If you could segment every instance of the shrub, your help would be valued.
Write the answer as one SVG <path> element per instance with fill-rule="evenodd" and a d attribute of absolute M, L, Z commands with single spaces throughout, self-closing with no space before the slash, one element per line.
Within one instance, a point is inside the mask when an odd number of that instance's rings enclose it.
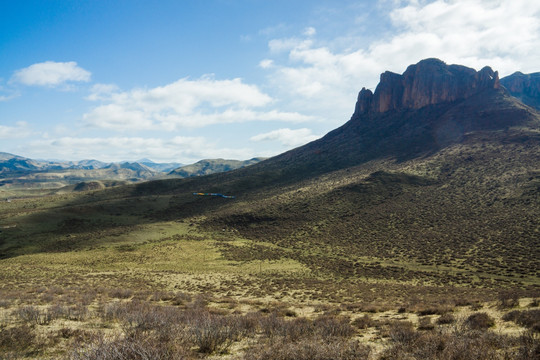
<path fill-rule="evenodd" d="M 150 298 L 150 301 L 157 301 L 155 302 L 164 301 L 168 301 L 173 299 L 174 297 L 174 293 L 171 292 L 157 291 L 153 293 Z"/>
<path fill-rule="evenodd" d="M 279 317 L 273 312 L 271 315 L 263 317 L 259 321 L 262 332 L 266 337 L 283 336 L 286 334 L 286 328 L 287 324 L 285 320 Z"/>
<path fill-rule="evenodd" d="M 502 319 L 506 321 L 512 321 L 520 325 L 528 328 L 536 332 L 540 332 L 540 310 L 536 309 L 529 310 L 519 311 L 517 310 L 511 311 L 503 316 Z"/>
<path fill-rule="evenodd" d="M 358 341 L 344 340 L 338 340 L 331 342 L 327 342 L 312 338 L 301 342 L 289 342 L 287 341 L 277 342 L 269 346 L 265 346 L 261 344 L 249 349 L 244 355 L 244 360 L 327 360 L 332 359 L 339 360 L 368 359 L 372 351 L 371 347 L 359 344 Z"/>
<path fill-rule="evenodd" d="M 35 344 L 36 336 L 33 329 L 25 324 L 19 327 L 15 327 L 4 329 L 0 329 L 0 358 L 2 358 L 2 352 L 15 351 L 23 351 Z"/>
<path fill-rule="evenodd" d="M 56 304 L 48 308 L 48 312 L 52 318 L 56 319 L 63 318 L 68 318 L 68 308 L 62 305 Z"/>
<path fill-rule="evenodd" d="M 355 329 L 351 326 L 349 318 L 340 316 L 341 317 L 333 317 L 321 316 L 314 321 L 314 325 L 318 334 L 324 338 L 333 337 L 349 337 L 355 334 Z"/>
<path fill-rule="evenodd" d="M 38 325 L 45 325 L 49 323 L 53 320 L 52 314 L 47 311 L 41 310 L 33 306 L 25 306 L 18 309 L 14 310 L 13 314 L 20 320 L 26 323 Z"/>
<path fill-rule="evenodd" d="M 408 321 L 394 321 L 390 323 L 388 331 L 388 335 L 393 342 L 400 343 L 411 343 L 418 337 L 418 333 L 414 329 L 414 327 L 412 323 Z"/>
<path fill-rule="evenodd" d="M 418 310 L 417 309 L 417 314 L 421 316 L 432 315 L 442 315 L 447 313 L 451 311 L 451 308 L 447 306 L 441 305 L 436 305 L 434 306 L 426 306 Z"/>
<path fill-rule="evenodd" d="M 499 299 L 498 304 L 500 308 L 510 308 L 519 306 L 519 295 L 516 293 L 512 291 L 504 291 L 500 293 L 499 294 Z"/>
<path fill-rule="evenodd" d="M 490 317 L 487 313 L 482 312 L 478 312 L 471 315 L 465 320 L 465 325 L 474 330 L 485 330 L 495 325 L 495 323 L 494 319 Z"/>
<path fill-rule="evenodd" d="M 57 333 L 58 336 L 62 338 L 67 339 L 80 336 L 82 334 L 82 330 L 78 329 L 74 329 L 66 327 L 62 327 L 64 328 L 59 329 Z"/>
<path fill-rule="evenodd" d="M 430 317 L 423 317 L 419 319 L 418 329 L 421 330 L 433 330 L 434 328 L 434 326 L 432 322 Z"/>
<path fill-rule="evenodd" d="M 75 321 L 84 321 L 88 316 L 88 310 L 87 306 L 81 303 L 80 303 L 73 306 L 71 306 L 67 309 L 67 313 L 68 319 Z"/>
<path fill-rule="evenodd" d="M 437 320 L 437 324 L 451 324 L 455 322 L 455 318 L 451 313 L 447 313 L 445 314 L 440 316 Z"/>
<path fill-rule="evenodd" d="M 518 351 L 519 359 L 527 360 L 531 360 L 540 358 L 540 337 L 536 334 L 531 331 L 529 331 L 522 334 L 520 338 L 520 345 Z"/>
<path fill-rule="evenodd" d="M 189 294 L 181 292 L 176 292 L 171 300 L 173 305 L 177 305 L 177 306 L 186 304 L 192 301 L 192 297 Z"/>
<path fill-rule="evenodd" d="M 286 309 L 284 312 L 284 316 L 289 317 L 296 317 L 297 315 L 295 311 L 290 309 Z"/>
<path fill-rule="evenodd" d="M 74 348 L 69 355 L 70 360 L 171 360 L 178 360 L 186 358 L 186 352 L 183 348 L 167 343 L 161 342 L 153 338 L 115 338 L 111 340 L 106 340 L 101 337 L 97 337 L 87 344 L 74 344 Z"/>
<path fill-rule="evenodd" d="M 352 325 L 358 328 L 359 329 L 364 329 L 375 326 L 376 322 L 376 321 L 371 318 L 372 317 L 367 314 L 366 313 L 363 317 L 359 317 L 352 321 Z"/>
<path fill-rule="evenodd" d="M 126 299 L 131 298 L 133 295 L 133 291 L 129 289 L 116 288 L 114 289 L 109 290 L 108 294 L 110 298 Z"/>
<path fill-rule="evenodd" d="M 469 332 L 456 332 L 458 333 L 432 331 L 434 332 L 422 332 L 413 342 L 398 342 L 385 349 L 380 356 L 381 360 L 431 359 L 482 360 L 492 360 L 515 359 L 509 342 L 510 338 L 494 336 L 488 332 L 473 334 Z"/>
<path fill-rule="evenodd" d="M 208 354 L 215 353 L 223 353 L 231 346 L 233 342 L 239 339 L 241 332 L 236 323 L 225 317 L 220 317 L 207 314 L 203 314 L 203 315 L 191 320 L 189 331 L 191 336 L 191 340 L 198 348 L 199 352 Z"/>

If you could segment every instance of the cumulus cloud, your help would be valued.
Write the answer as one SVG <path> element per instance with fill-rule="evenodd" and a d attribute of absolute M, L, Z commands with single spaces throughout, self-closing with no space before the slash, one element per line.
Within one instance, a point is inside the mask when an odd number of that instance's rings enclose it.
<path fill-rule="evenodd" d="M 478 69 L 488 65 L 497 70 L 504 76 L 518 70 L 525 72 L 538 71 L 538 60 L 540 56 L 540 3 L 527 0 L 443 0 L 427 1 L 412 0 L 408 1 L 386 1 L 383 8 L 387 9 L 386 16 L 392 28 L 382 33 L 380 39 L 367 43 L 350 35 L 350 42 L 345 46 L 330 39 L 317 39 L 315 31 L 304 31 L 304 37 L 277 39 L 270 40 L 268 46 L 272 56 L 260 63 L 260 67 L 267 70 L 269 80 L 283 99 L 290 99 L 290 106 L 298 111 L 316 113 L 328 119 L 335 119 L 341 122 L 352 113 L 355 96 L 362 87 L 373 88 L 377 85 L 380 73 L 388 70 L 400 73 L 404 71 L 406 66 L 428 57 L 436 57 L 448 63 L 458 63 Z"/>
<path fill-rule="evenodd" d="M 476 0 L 460 1 L 439 0 L 430 2 L 409 1 L 406 6 L 394 9 L 390 14 L 392 22 L 401 32 L 387 44 L 378 44 L 372 49 L 377 56 L 402 53 L 411 59 L 416 51 L 416 57 L 436 56 L 453 63 L 459 63 L 477 68 L 489 65 L 506 74 L 518 70 L 527 71 L 537 71 L 537 60 L 540 55 L 540 3 L 526 0 Z"/>
<path fill-rule="evenodd" d="M 173 130 L 184 127 L 201 127 L 213 124 L 234 123 L 250 121 L 277 121 L 298 122 L 310 120 L 311 117 L 293 112 L 285 112 L 265 109 L 274 101 L 270 96 L 262 92 L 254 85 L 245 84 L 241 79 L 223 80 L 217 80 L 212 76 L 204 76 L 195 80 L 185 78 L 164 86 L 147 89 L 137 89 L 121 92 L 113 85 L 95 85 L 87 99 L 104 102 L 83 116 L 85 121 L 89 125 L 97 127 L 118 130 L 142 130 L 146 129 L 163 130 Z"/>
<path fill-rule="evenodd" d="M 215 158 L 220 157 L 240 159 L 252 158 L 253 150 L 246 148 L 233 149 L 229 148 L 219 148 L 202 137 L 186 137 L 178 136 L 166 139 L 162 138 L 127 137 L 68 137 L 53 139 L 42 139 L 31 142 L 27 147 L 26 153 L 35 154 L 41 154 L 45 153 L 49 156 L 65 159 L 67 153 L 72 160 L 93 158 L 105 161 L 117 161 L 121 159 L 133 160 L 145 157 L 158 161 L 173 161 L 185 163 L 195 162 L 203 158 Z"/>
<path fill-rule="evenodd" d="M 76 62 L 61 62 L 45 61 L 47 62 L 37 63 L 25 68 L 15 71 L 11 82 L 16 82 L 31 86 L 46 86 L 55 87 L 70 82 L 86 82 L 90 81 L 91 76 L 90 72 L 78 66 Z"/>
<path fill-rule="evenodd" d="M 23 138 L 27 137 L 31 135 L 31 130 L 26 122 L 19 122 L 14 126 L 8 126 L 0 125 L 0 139 L 10 139 Z"/>
<path fill-rule="evenodd" d="M 256 135 L 250 138 L 250 140 L 255 142 L 268 141 L 278 141 L 283 145 L 289 147 L 293 147 L 305 144 L 321 137 L 319 135 L 314 135 L 310 129 L 304 128 L 293 130 L 289 128 L 282 128 L 272 131 Z"/>

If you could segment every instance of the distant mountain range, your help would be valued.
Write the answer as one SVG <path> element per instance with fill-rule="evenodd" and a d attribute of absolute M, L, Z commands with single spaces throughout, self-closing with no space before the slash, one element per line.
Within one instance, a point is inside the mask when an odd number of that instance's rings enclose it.
<path fill-rule="evenodd" d="M 265 159 L 266 158 L 253 158 L 245 161 L 236 160 L 216 159 L 205 159 L 193 164 L 180 167 L 170 172 L 169 175 L 173 175 L 184 178 L 188 177 L 208 175 L 210 174 L 229 171 L 255 164 Z"/>
<path fill-rule="evenodd" d="M 249 165 L 257 162 L 262 159 L 253 159 L 245 161 L 217 159 L 202 160 L 196 164 L 184 166 L 180 163 L 157 163 L 145 158 L 135 162 L 106 163 L 96 160 L 62 161 L 37 160 L 3 152 L 0 152 L 0 187 L 39 188 L 59 188 L 79 183 L 85 183 L 78 189 L 85 189 L 95 187 L 99 188 L 113 186 L 129 182 L 135 182 L 172 176 L 177 177 L 185 177 L 196 176 L 231 170 Z M 88 186 L 88 181 L 108 180 L 100 183 Z"/>
<path fill-rule="evenodd" d="M 219 159 L 206 159 L 190 165 L 175 163 L 156 163 L 146 158 L 135 162 L 106 163 L 96 160 L 66 161 L 52 161 L 31 159 L 7 153 L 0 153 L 0 187 L 24 187 L 55 188 L 90 181 L 111 180 L 103 184 L 116 184 L 171 177 L 183 178 L 207 175 L 240 169 L 234 176 L 256 177 L 257 181 L 242 181 L 247 186 L 260 186 L 261 182 L 276 185 L 275 181 L 288 182 L 362 164 L 382 158 L 393 158 L 399 161 L 406 161 L 421 156 L 427 156 L 466 139 L 469 134 L 483 131 L 506 130 L 531 124 L 530 107 L 540 110 L 540 73 L 525 74 L 518 72 L 499 80 L 498 73 L 487 67 L 479 71 L 459 65 L 448 65 L 437 59 L 427 59 L 408 67 L 403 74 L 388 72 L 381 74 L 380 82 L 375 91 L 361 89 L 351 120 L 320 139 L 267 160 L 256 158 L 244 161 Z"/>

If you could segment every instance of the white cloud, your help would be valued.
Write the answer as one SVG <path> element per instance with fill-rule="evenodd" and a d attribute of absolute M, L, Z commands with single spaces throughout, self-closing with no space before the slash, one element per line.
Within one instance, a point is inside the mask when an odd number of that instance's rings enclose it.
<path fill-rule="evenodd" d="M 277 97 L 288 100 L 289 108 L 308 114 L 316 114 L 331 121 L 342 122 L 353 112 L 355 96 L 362 87 L 374 89 L 378 82 L 380 73 L 387 70 L 402 73 L 408 65 L 429 57 L 436 57 L 448 63 L 460 64 L 479 69 L 488 65 L 504 76 L 518 70 L 525 72 L 538 71 L 538 60 L 540 56 L 540 2 L 527 0 L 437 0 L 433 1 L 411 0 L 407 1 L 383 1 L 380 9 L 386 9 L 386 15 L 391 22 L 391 31 L 382 32 L 379 39 L 370 43 L 364 42 L 360 37 L 355 44 L 355 36 L 349 36 L 351 42 L 345 45 L 332 39 L 319 39 L 309 32 L 304 31 L 305 38 L 271 39 L 268 44 L 272 56 L 259 65 L 267 71 L 269 80 L 278 93 Z"/>
<path fill-rule="evenodd" d="M 406 6 L 397 8 L 390 13 L 391 20 L 396 27 L 402 30 L 389 44 L 379 44 L 373 48 L 375 54 L 381 56 L 389 52 L 395 55 L 402 53 L 408 58 L 438 57 L 448 62 L 462 64 L 477 68 L 489 65 L 505 74 L 518 70 L 527 72 L 538 71 L 537 59 L 540 58 L 540 3 L 536 1 L 522 0 L 476 0 L 458 1 L 439 0 L 428 2 L 409 1 Z"/>
<path fill-rule="evenodd" d="M 310 40 L 304 40 L 296 38 L 286 38 L 284 39 L 274 39 L 269 41 L 268 46 L 272 53 L 277 53 L 284 52 L 292 50 L 296 48 L 307 48 L 313 45 L 313 42 Z"/>
<path fill-rule="evenodd" d="M 273 67 L 273 65 L 274 61 L 270 59 L 265 59 L 261 61 L 260 60 L 259 66 L 264 69 L 268 69 L 272 67 Z"/>
<path fill-rule="evenodd" d="M 19 122 L 14 126 L 8 126 L 0 125 L 0 139 L 8 139 L 23 138 L 27 137 L 31 135 L 31 130 L 26 122 Z"/>
<path fill-rule="evenodd" d="M 134 160 L 147 157 L 157 161 L 175 161 L 185 163 L 195 162 L 203 158 L 224 158 L 247 159 L 253 157 L 253 150 L 246 148 L 233 149 L 227 148 L 219 148 L 202 137 L 184 137 L 178 136 L 167 139 L 159 138 L 127 137 L 64 137 L 56 139 L 41 139 L 29 143 L 25 151 L 30 156 L 34 154 L 47 154 L 48 157 L 66 159 L 66 154 L 69 154 L 69 160 L 85 159 L 92 158 L 104 161 Z"/>
<path fill-rule="evenodd" d="M 86 99 L 91 101 L 106 100 L 113 94 L 118 92 L 119 90 L 118 86 L 114 84 L 104 84 L 98 83 L 100 84 L 94 84 L 91 89 L 91 93 Z"/>
<path fill-rule="evenodd" d="M 294 112 L 284 112 L 264 109 L 273 102 L 271 97 L 261 92 L 256 86 L 243 83 L 241 79 L 223 80 L 217 80 L 210 76 L 205 76 L 196 80 L 190 80 L 185 78 L 164 86 L 148 89 L 136 89 L 125 92 L 121 92 L 111 85 L 97 85 L 92 88 L 92 93 L 86 99 L 106 102 L 83 116 L 87 125 L 103 128 L 118 130 L 173 130 L 183 127 L 201 127 L 215 124 L 234 123 L 252 121 L 277 121 L 298 122 L 311 120 L 313 118 Z"/>
<path fill-rule="evenodd" d="M 76 62 L 61 62 L 45 61 L 47 62 L 37 63 L 25 68 L 16 71 L 13 76 L 11 81 L 18 82 L 25 85 L 36 86 L 49 86 L 53 87 L 70 82 L 86 82 L 90 81 L 91 73 L 84 69 L 78 66 Z"/>
<path fill-rule="evenodd" d="M 308 27 L 304 30 L 303 34 L 306 36 L 314 36 L 316 33 L 316 29 L 313 27 Z"/>
<path fill-rule="evenodd" d="M 251 137 L 250 140 L 255 142 L 266 141 L 278 141 L 283 145 L 289 147 L 293 147 L 297 146 L 302 145 L 320 138 L 320 136 L 312 134 L 312 132 L 310 129 L 304 128 L 293 130 L 289 128 L 283 128 L 261 134 Z"/>

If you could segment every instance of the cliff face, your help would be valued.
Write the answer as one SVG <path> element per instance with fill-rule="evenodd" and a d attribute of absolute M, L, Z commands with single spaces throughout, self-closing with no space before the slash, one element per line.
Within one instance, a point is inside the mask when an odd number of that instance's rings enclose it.
<path fill-rule="evenodd" d="M 379 84 L 374 93 L 364 88 L 359 95 L 355 111 L 357 115 L 368 112 L 381 113 L 397 109 L 417 109 L 427 106 L 466 98 L 487 88 L 500 88 L 498 73 L 493 71 L 490 67 L 485 67 L 479 71 L 461 65 L 448 65 L 437 59 L 426 59 L 408 67 L 405 72 L 401 75 L 387 71 L 381 75 Z"/>
<path fill-rule="evenodd" d="M 515 73 L 501 79 L 501 84 L 509 91 L 511 95 L 519 99 L 525 104 L 540 110 L 540 72 L 536 73 L 526 74 L 519 72 L 515 72 Z"/>

